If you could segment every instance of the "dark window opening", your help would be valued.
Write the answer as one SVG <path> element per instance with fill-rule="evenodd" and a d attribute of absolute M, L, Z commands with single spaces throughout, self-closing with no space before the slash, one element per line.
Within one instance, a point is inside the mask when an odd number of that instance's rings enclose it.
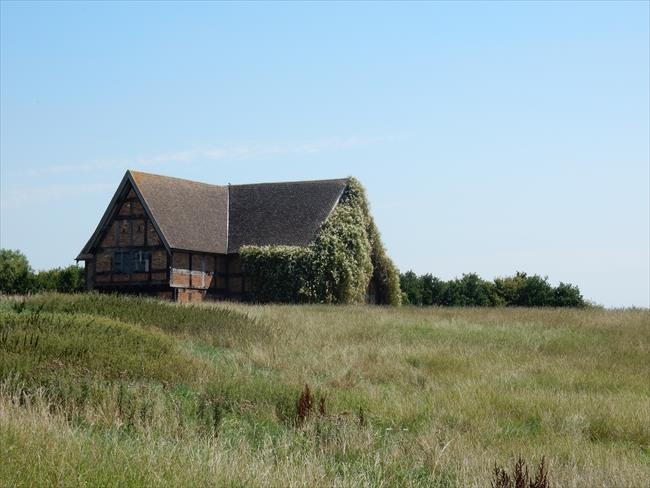
<path fill-rule="evenodd" d="M 112 271 L 118 273 L 149 272 L 151 259 L 150 252 L 144 251 L 134 251 L 116 250 L 113 255 L 112 264 Z"/>
<path fill-rule="evenodd" d="M 133 272 L 148 272 L 150 268 L 150 253 L 145 251 L 137 251 L 133 253 L 132 261 L 133 265 Z"/>
<path fill-rule="evenodd" d="M 118 273 L 124 273 L 128 272 L 128 267 L 130 254 L 128 251 L 116 250 L 113 255 L 112 264 L 112 271 Z"/>

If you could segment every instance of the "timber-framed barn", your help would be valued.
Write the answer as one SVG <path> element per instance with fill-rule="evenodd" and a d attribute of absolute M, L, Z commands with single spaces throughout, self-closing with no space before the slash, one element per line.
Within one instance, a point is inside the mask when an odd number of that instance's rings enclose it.
<path fill-rule="evenodd" d="M 240 248 L 246 245 L 277 245 L 306 246 L 311 242 L 321 225 L 338 203 L 348 181 L 344 179 L 237 185 L 216 185 L 128 170 L 123 178 L 95 231 L 76 259 L 85 262 L 86 288 L 92 290 L 150 295 L 182 302 L 202 301 L 207 298 L 239 300 L 249 288 L 241 269 Z"/>

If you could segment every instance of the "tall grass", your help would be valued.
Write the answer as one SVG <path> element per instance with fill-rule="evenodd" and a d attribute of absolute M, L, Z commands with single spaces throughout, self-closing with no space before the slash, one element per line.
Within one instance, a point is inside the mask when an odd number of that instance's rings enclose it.
<path fill-rule="evenodd" d="M 207 307 L 194 305 L 178 306 L 172 303 L 146 298 L 137 298 L 120 295 L 46 293 L 33 296 L 24 302 L 24 306 L 31 310 L 38 309 L 69 314 L 93 314 L 148 327 L 155 327 L 171 334 L 198 337 L 215 345 L 227 346 L 231 340 L 244 339 L 248 341 L 263 339 L 266 329 L 252 319 L 237 311 L 219 307 Z M 18 301 L 14 308 L 22 306 L 22 302 Z"/>
<path fill-rule="evenodd" d="M 429 309 L 350 306 L 258 306 L 231 304 L 187 306 L 114 296 L 53 294 L 0 302 L 0 445 L 7 446 L 0 467 L 0 483 L 12 486 L 76 485 L 261 486 L 490 486 L 494 465 L 510 466 L 519 455 L 535 466 L 545 456 L 551 486 L 643 486 L 650 477 L 649 313 L 645 311 L 502 309 Z"/>

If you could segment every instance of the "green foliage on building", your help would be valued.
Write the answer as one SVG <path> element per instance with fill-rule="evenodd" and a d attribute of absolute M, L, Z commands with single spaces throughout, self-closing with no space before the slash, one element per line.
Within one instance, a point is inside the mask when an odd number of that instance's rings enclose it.
<path fill-rule="evenodd" d="M 338 204 L 320 228 L 313 242 L 305 247 L 281 246 L 246 246 L 241 249 L 242 267 L 251 288 L 249 300 L 264 302 L 363 303 L 372 280 L 376 302 L 395 305 L 400 303 L 401 295 L 398 270 L 386 254 L 378 231 L 370 212 L 364 189 L 356 179 L 350 178 Z"/>

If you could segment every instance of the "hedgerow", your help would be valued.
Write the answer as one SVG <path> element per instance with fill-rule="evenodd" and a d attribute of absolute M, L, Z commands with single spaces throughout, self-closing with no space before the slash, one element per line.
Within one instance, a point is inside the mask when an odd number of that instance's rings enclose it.
<path fill-rule="evenodd" d="M 400 304 L 399 272 L 386 253 L 376 226 L 370 212 L 364 189 L 356 179 L 350 177 L 338 204 L 320 228 L 313 242 L 307 247 L 277 246 L 246 246 L 241 249 L 242 267 L 251 288 L 249 299 L 262 302 L 363 303 L 370 283 L 374 280 L 377 302 L 388 304 Z"/>
<path fill-rule="evenodd" d="M 18 250 L 0 249 L 0 293 L 9 294 L 20 294 L 35 293 L 45 291 L 56 291 L 67 293 L 83 291 L 84 286 L 84 268 L 74 265 L 70 265 L 64 268 L 57 268 L 34 272 L 26 256 Z"/>
<path fill-rule="evenodd" d="M 493 281 L 484 280 L 474 273 L 465 274 L 460 278 L 444 281 L 429 274 L 418 276 L 411 270 L 400 275 L 403 302 L 414 305 L 465 306 L 488 306 L 561 307 L 584 307 L 588 305 L 577 286 L 561 282 L 557 287 L 553 287 L 546 277 L 518 272 L 513 276 L 497 278 Z"/>

